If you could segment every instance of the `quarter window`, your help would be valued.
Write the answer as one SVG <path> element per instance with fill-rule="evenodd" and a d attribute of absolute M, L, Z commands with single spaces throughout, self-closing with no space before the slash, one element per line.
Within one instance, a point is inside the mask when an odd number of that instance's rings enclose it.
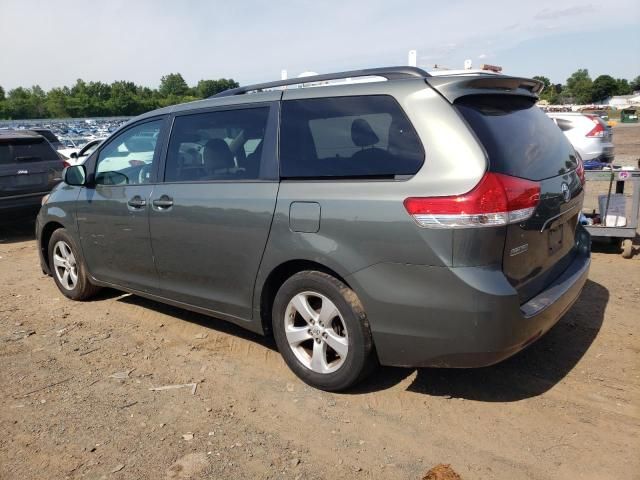
<path fill-rule="evenodd" d="M 156 120 L 132 127 L 113 139 L 100 151 L 97 162 L 95 178 L 95 183 L 105 185 L 136 184 L 150 183 L 157 144 L 163 120 Z"/>
<path fill-rule="evenodd" d="M 258 107 L 219 111 L 179 116 L 175 118 L 168 150 L 164 182 L 218 181 L 223 180 L 243 180 L 259 178 L 263 145 L 269 109 L 268 107 Z"/>
<path fill-rule="evenodd" d="M 391 96 L 378 95 L 295 100 L 283 101 L 280 146 L 281 176 L 287 178 L 389 178 L 415 174 L 424 163 L 424 150 L 414 129 L 397 102 Z"/>

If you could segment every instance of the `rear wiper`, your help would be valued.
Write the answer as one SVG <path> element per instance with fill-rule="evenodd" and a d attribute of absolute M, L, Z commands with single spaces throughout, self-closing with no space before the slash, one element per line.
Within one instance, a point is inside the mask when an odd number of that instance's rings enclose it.
<path fill-rule="evenodd" d="M 38 156 L 22 156 L 18 157 L 15 157 L 15 160 L 18 161 L 31 161 L 38 160 L 36 161 L 42 160 L 42 158 Z"/>

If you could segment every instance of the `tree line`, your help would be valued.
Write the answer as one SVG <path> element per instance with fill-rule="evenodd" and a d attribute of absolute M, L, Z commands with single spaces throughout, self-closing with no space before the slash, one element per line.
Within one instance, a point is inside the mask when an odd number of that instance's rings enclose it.
<path fill-rule="evenodd" d="M 133 116 L 161 107 L 206 98 L 227 89 L 237 87 L 238 83 L 232 79 L 202 80 L 190 88 L 180 73 L 172 73 L 161 77 L 159 88 L 154 89 L 126 81 L 116 81 L 110 84 L 99 82 L 86 82 L 79 78 L 72 87 L 57 87 L 45 92 L 38 84 L 29 88 L 18 87 L 6 92 L 0 85 L 0 119 L 66 118 L 73 117 Z M 630 81 L 606 75 L 601 75 L 592 80 L 587 69 L 579 69 L 568 78 L 565 84 L 552 84 L 547 76 L 535 76 L 534 78 L 544 83 L 545 87 L 540 97 L 552 104 L 599 104 L 614 95 L 624 95 L 640 90 L 640 75 Z"/>
<path fill-rule="evenodd" d="M 205 98 L 230 88 L 238 87 L 238 83 L 232 79 L 201 80 L 194 86 L 190 88 L 180 73 L 172 73 L 161 77 L 159 88 L 154 89 L 126 81 L 116 81 L 110 84 L 99 82 L 86 82 L 79 78 L 72 87 L 57 87 L 45 92 L 38 84 L 29 88 L 18 87 L 6 92 L 0 85 L 0 119 L 21 119 L 118 116 L 134 116 L 161 107 Z"/>
<path fill-rule="evenodd" d="M 592 80 L 587 69 L 580 69 L 575 72 L 567 79 L 565 84 L 552 84 L 548 78 L 544 76 L 534 76 L 533 78 L 538 80 L 544 83 L 545 87 L 540 96 L 541 100 L 546 100 L 551 104 L 603 104 L 608 98 L 618 95 L 627 95 L 640 90 L 640 76 L 636 76 L 634 80 L 628 81 L 627 79 L 615 78 L 609 75 L 601 75 Z"/>

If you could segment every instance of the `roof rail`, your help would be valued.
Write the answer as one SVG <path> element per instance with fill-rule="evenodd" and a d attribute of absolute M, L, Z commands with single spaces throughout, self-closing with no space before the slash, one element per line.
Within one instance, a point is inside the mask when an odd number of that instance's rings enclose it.
<path fill-rule="evenodd" d="M 251 85 L 225 90 L 208 98 L 215 98 L 245 94 L 252 91 L 261 91 L 267 89 L 306 83 L 320 82 L 357 77 L 377 76 L 392 80 L 407 78 L 421 78 L 430 77 L 429 73 L 417 67 L 403 66 L 397 67 L 388 67 L 365 69 L 326 74 L 295 78 Z"/>

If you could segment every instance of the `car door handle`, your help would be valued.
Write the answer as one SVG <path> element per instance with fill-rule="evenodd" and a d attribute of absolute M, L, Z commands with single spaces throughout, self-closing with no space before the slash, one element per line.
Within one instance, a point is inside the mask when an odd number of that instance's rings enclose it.
<path fill-rule="evenodd" d="M 173 206 L 173 199 L 170 197 L 166 195 L 162 195 L 159 199 L 155 199 L 152 203 L 154 207 L 158 207 L 160 209 L 167 209 Z"/>
<path fill-rule="evenodd" d="M 135 208 L 142 208 L 146 206 L 146 200 L 141 197 L 137 195 L 133 197 L 127 202 L 130 207 Z"/>

